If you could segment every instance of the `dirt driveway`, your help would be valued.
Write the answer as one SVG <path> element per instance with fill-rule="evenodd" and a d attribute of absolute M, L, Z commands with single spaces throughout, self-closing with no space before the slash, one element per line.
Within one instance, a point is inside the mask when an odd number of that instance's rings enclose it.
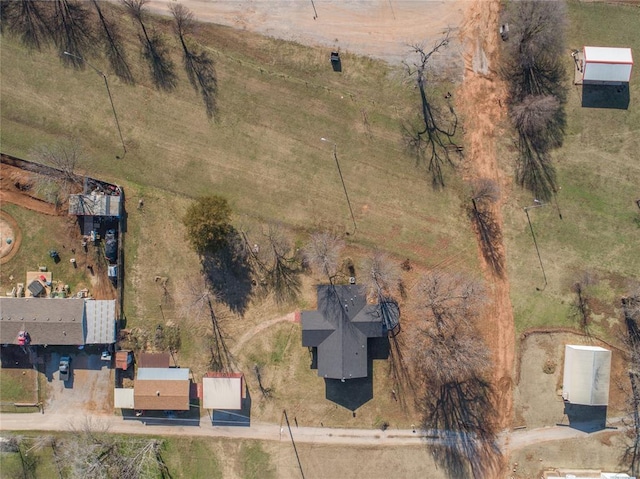
<path fill-rule="evenodd" d="M 331 0 L 180 0 L 182 4 L 192 11 L 198 20 L 215 23 L 309 45 L 319 45 L 382 59 L 391 63 L 398 64 L 408 55 L 408 44 L 425 41 L 429 44 L 448 27 L 456 29 L 462 20 L 467 1 L 462 0 L 378 0 L 356 1 Z M 152 0 L 147 4 L 150 11 L 167 15 L 173 0 Z"/>
<path fill-rule="evenodd" d="M 105 361 L 101 361 L 99 351 L 86 352 L 77 350 L 69 354 L 71 361 L 71 375 L 69 381 L 60 381 L 59 376 L 59 365 L 60 357 L 67 352 L 50 352 L 45 358 L 46 375 L 47 379 L 45 413 L 59 413 L 68 414 L 72 412 L 81 414 L 84 412 L 96 414 L 111 414 L 113 410 L 112 392 L 114 385 L 113 371 Z"/>

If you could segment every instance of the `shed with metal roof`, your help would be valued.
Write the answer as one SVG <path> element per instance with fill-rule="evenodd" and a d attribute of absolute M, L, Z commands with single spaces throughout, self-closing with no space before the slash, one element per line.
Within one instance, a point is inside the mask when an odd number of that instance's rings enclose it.
<path fill-rule="evenodd" d="M 598 346 L 565 345 L 565 360 L 563 382 L 563 398 L 570 403 L 575 404 L 594 406 L 604 406 L 608 405 L 611 362 L 611 351 Z"/>

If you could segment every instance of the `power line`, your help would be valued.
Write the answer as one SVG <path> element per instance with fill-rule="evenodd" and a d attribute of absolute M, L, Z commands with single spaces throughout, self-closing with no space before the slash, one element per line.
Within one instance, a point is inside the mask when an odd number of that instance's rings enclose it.
<path fill-rule="evenodd" d="M 283 412 L 291 439 L 294 450 L 298 463 L 302 479 L 305 479 L 304 473 L 296 446 L 293 437 L 288 417 L 286 410 L 283 410 Z"/>

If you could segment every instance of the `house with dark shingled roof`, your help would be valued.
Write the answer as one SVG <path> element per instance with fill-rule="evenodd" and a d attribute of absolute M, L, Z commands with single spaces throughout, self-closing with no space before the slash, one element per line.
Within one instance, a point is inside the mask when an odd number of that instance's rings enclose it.
<path fill-rule="evenodd" d="M 380 307 L 376 304 L 369 304 L 357 285 L 318 285 L 317 290 L 318 306 L 316 311 L 305 311 L 301 312 L 302 332 L 302 346 L 317 348 L 317 363 L 318 375 L 323 378 L 344 380 L 367 377 L 368 373 L 368 338 L 379 338 L 385 335 Z"/>

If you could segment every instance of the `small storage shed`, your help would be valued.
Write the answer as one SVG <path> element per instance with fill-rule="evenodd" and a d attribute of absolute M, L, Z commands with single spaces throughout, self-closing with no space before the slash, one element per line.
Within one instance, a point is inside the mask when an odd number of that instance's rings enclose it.
<path fill-rule="evenodd" d="M 608 83 L 629 83 L 633 64 L 632 53 L 630 48 L 621 48 L 601 47 L 585 46 L 583 50 L 584 57 L 583 74 L 583 83 L 599 83 L 603 82 Z"/>
<path fill-rule="evenodd" d="M 242 373 L 207 373 L 203 379 L 203 405 L 204 409 L 213 410 L 221 409 L 222 410 L 238 410 L 242 409 L 242 401 L 246 396 L 244 388 L 244 378 Z"/>
<path fill-rule="evenodd" d="M 572 404 L 595 406 L 608 406 L 611 359 L 611 351 L 598 346 L 565 345 L 565 359 L 563 383 L 563 398 Z"/>
<path fill-rule="evenodd" d="M 121 409 L 134 409 L 134 388 L 114 388 L 114 408 Z"/>

